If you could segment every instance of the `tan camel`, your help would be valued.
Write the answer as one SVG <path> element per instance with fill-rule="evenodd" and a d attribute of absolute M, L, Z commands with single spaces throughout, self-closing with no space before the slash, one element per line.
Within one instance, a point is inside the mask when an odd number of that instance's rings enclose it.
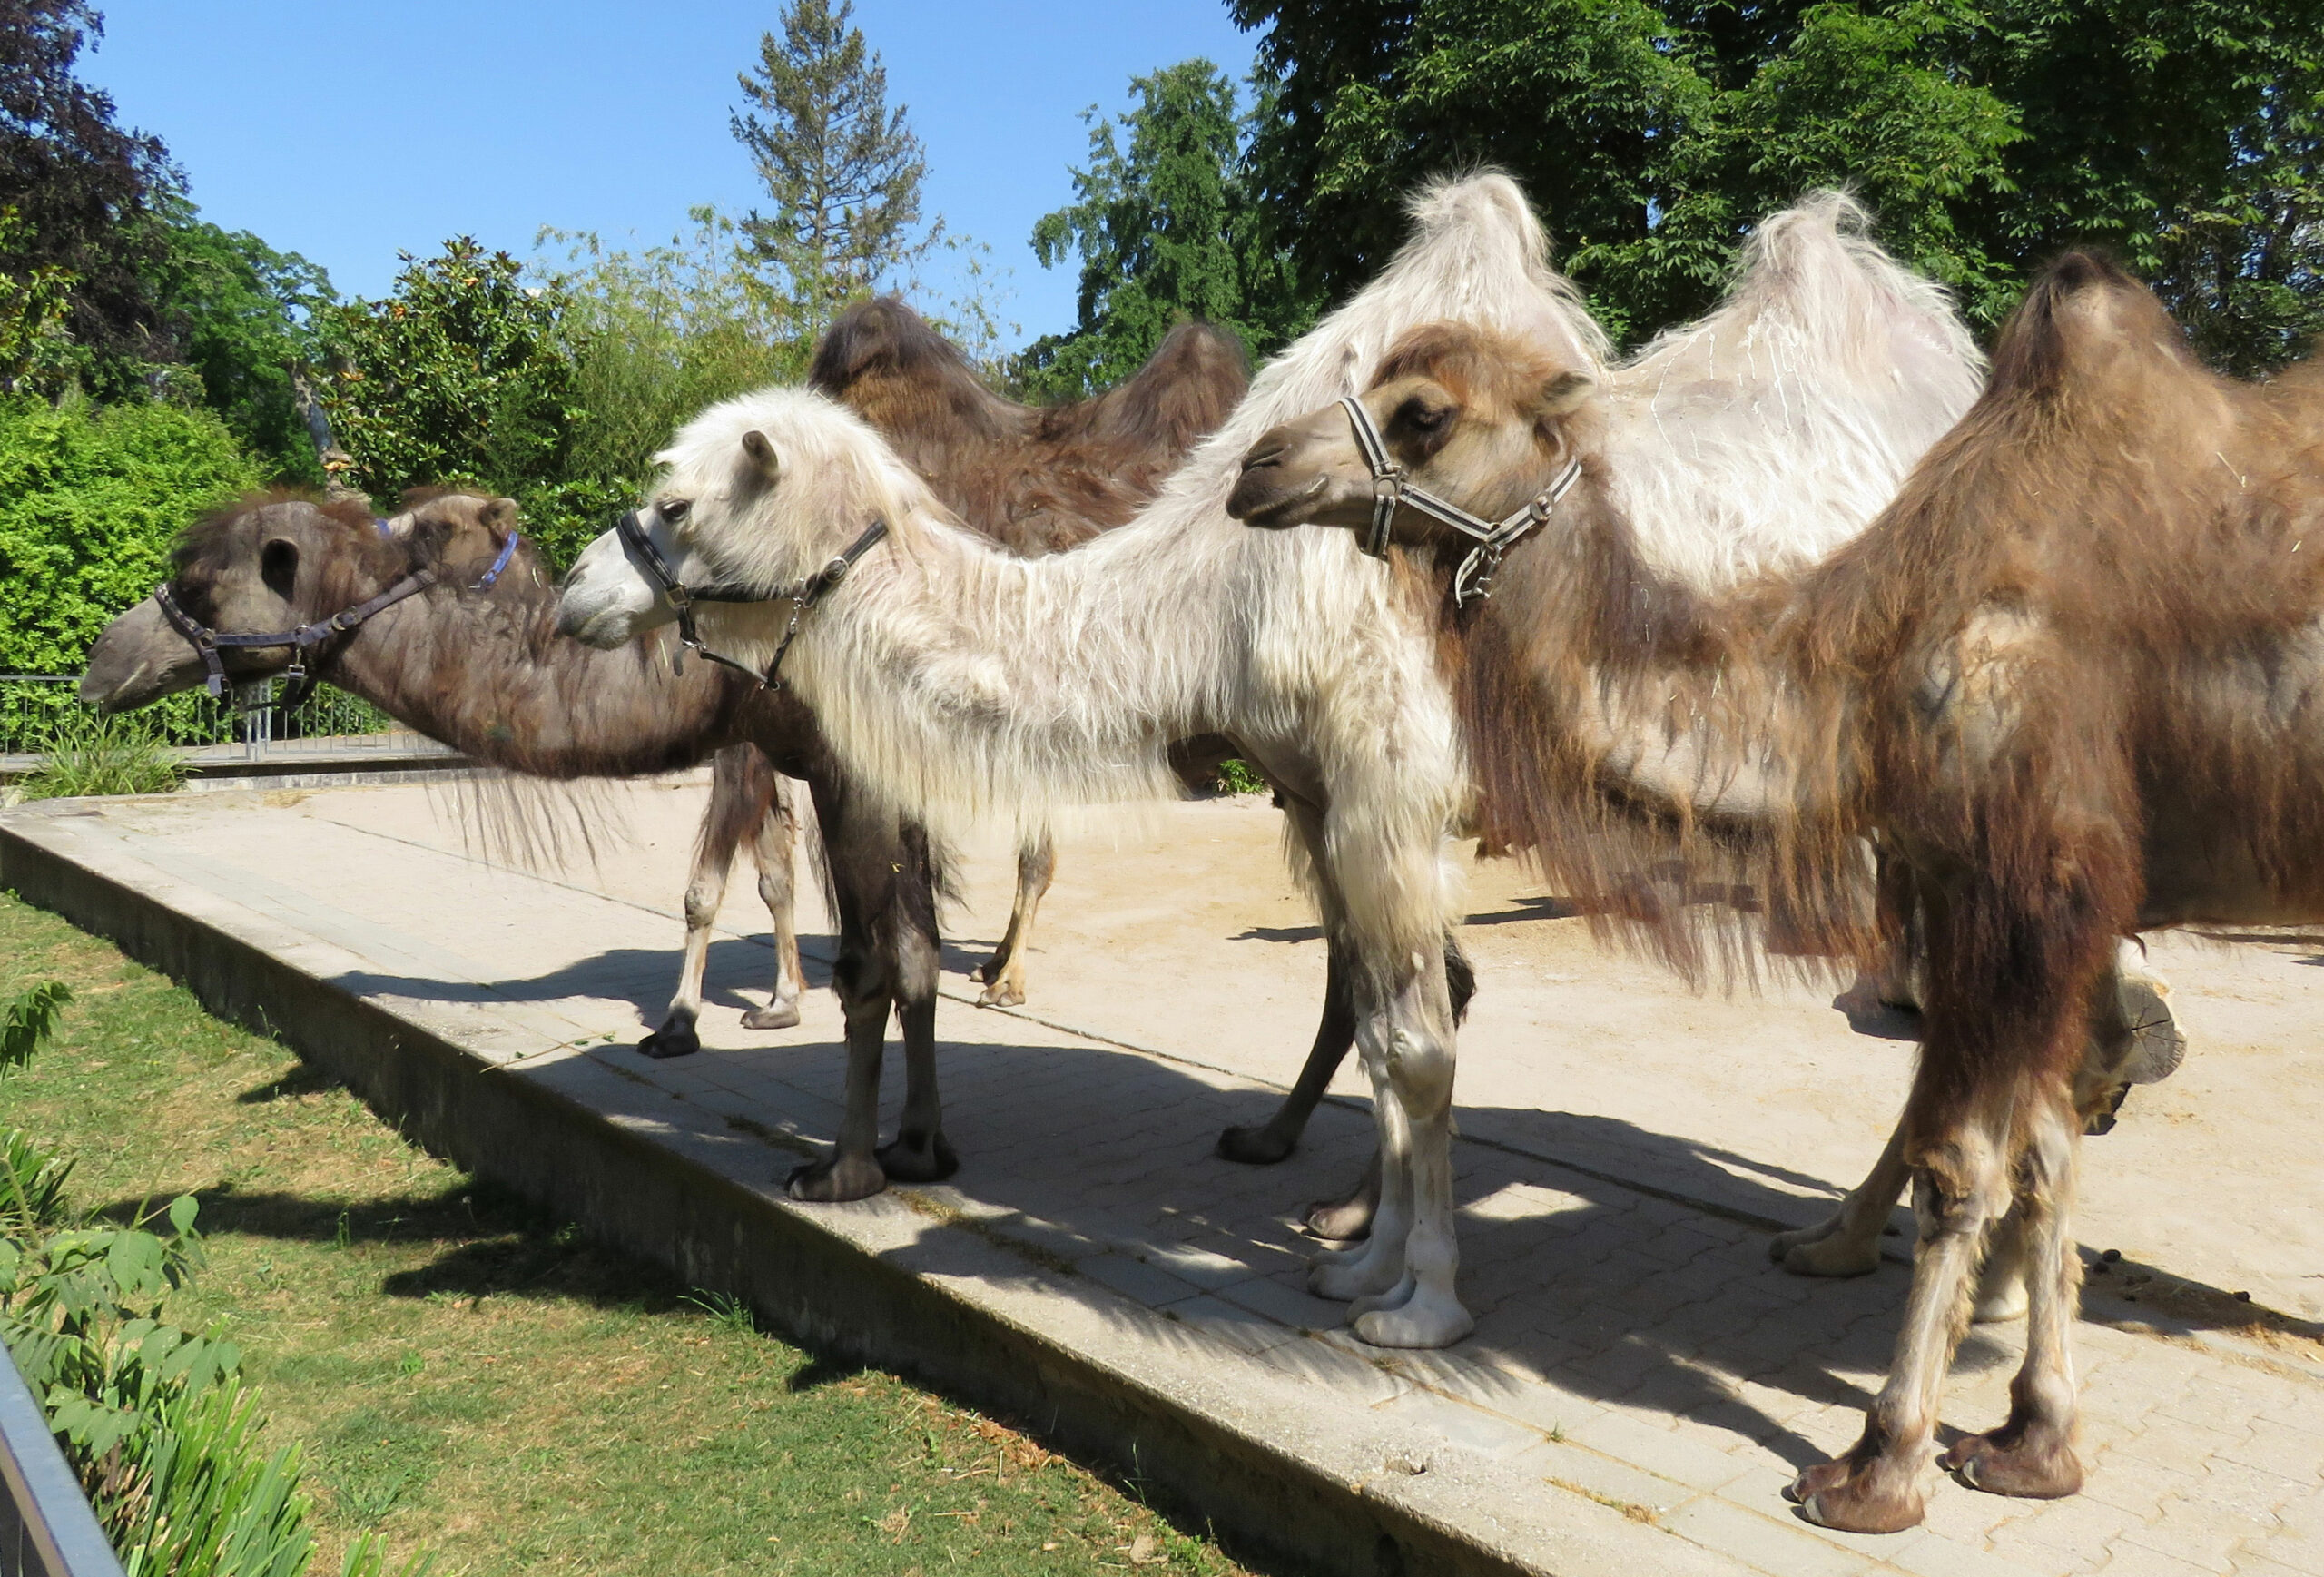
<path fill-rule="evenodd" d="M 1866 533 L 1808 570 L 1704 598 L 1654 568 L 1605 486 L 1601 419 L 1588 374 L 1553 348 L 1447 324 L 1419 331 L 1392 353 L 1357 409 L 1324 408 L 1255 444 L 1235 506 L 1257 525 L 1314 520 L 1372 531 L 1377 475 L 1400 466 L 1390 528 L 1403 595 L 1433 610 L 1479 784 L 1551 871 L 1589 886 L 1645 845 L 1754 876 L 1785 929 L 1829 956 L 1866 957 L 1876 942 L 1859 839 L 1871 834 L 1912 869 L 1926 930 L 1925 1033 L 1897 1150 L 1913 1180 L 1919 1247 L 1896 1360 L 1854 1450 L 1800 1474 L 1793 1492 L 1814 1521 L 1867 1533 L 1917 1523 L 1941 1388 L 1993 1230 L 2014 1209 L 2030 1301 L 2027 1347 L 2005 1423 L 1943 1454 L 1965 1483 L 1999 1493 L 2052 1498 L 2081 1487 L 2070 1330 L 2081 1267 L 2070 1237 L 2079 1137 L 2092 1103 L 2090 1043 L 2131 1040 L 2106 980 L 2125 933 L 2172 925 L 2312 923 L 2324 918 L 2324 864 L 2313 837 L 2324 795 L 2316 721 L 2324 694 L 2324 567 L 2299 550 L 2324 522 L 2324 370 L 2312 362 L 2265 386 L 2237 385 L 2205 371 L 2152 295 L 2109 263 L 2071 253 L 2038 279 L 2000 337 L 1989 388 Z M 1695 957 L 1692 917 L 1636 905 L 1666 953 Z"/>

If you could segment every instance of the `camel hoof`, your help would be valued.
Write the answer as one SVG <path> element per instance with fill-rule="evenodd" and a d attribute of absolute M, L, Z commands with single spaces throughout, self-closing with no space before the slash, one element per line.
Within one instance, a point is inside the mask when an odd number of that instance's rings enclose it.
<path fill-rule="evenodd" d="M 1349 1200 L 1319 1202 L 1309 1207 L 1302 1217 L 1302 1226 L 1309 1235 L 1328 1242 L 1357 1242 L 1369 1240 L 1374 1207 L 1371 1199 L 1360 1198 Z"/>
<path fill-rule="evenodd" d="M 959 1169 L 959 1158 L 940 1130 L 932 1136 L 899 1135 L 896 1140 L 874 1153 L 889 1179 L 910 1182 L 935 1182 L 950 1177 Z"/>
<path fill-rule="evenodd" d="M 1403 1277 L 1400 1270 L 1393 1272 L 1368 1253 L 1343 1257 L 1335 1257 L 1321 1260 L 1311 1268 L 1308 1289 L 1315 1296 L 1333 1302 L 1352 1303 L 1361 1298 L 1376 1297 L 1390 1291 Z"/>
<path fill-rule="evenodd" d="M 1350 1326 L 1358 1339 L 1375 1346 L 1403 1349 L 1432 1349 L 1450 1346 L 1474 1330 L 1474 1320 L 1455 1299 L 1435 1299 L 1424 1294 L 1416 1294 L 1398 1307 L 1375 1309 L 1353 1319 Z"/>
<path fill-rule="evenodd" d="M 643 1038 L 636 1044 L 636 1049 L 650 1060 L 667 1060 L 694 1054 L 702 1050 L 695 1026 L 692 1020 L 673 1020 Z"/>
<path fill-rule="evenodd" d="M 1884 1472 L 1884 1464 L 1877 1460 L 1859 1469 L 1847 1457 L 1809 1467 L 1799 1474 L 1787 1492 L 1808 1521 L 1837 1531 L 1867 1533 L 1896 1533 L 1918 1525 L 1925 1515 L 1925 1499 L 1906 1477 L 1900 1484 L 1894 1471 Z"/>
<path fill-rule="evenodd" d="M 1985 1493 L 2018 1498 L 2053 1499 L 2073 1495 L 2082 1490 L 2085 1475 L 2076 1454 L 2055 1428 L 2019 1428 L 2013 1424 L 1989 1434 L 1965 1437 L 1943 1454 L 1940 1465 L 1956 1474 L 1965 1484 Z"/>
<path fill-rule="evenodd" d="M 1413 1276 L 1408 1273 L 1395 1286 L 1384 1294 L 1354 1299 L 1347 1309 L 1346 1321 L 1352 1326 L 1368 1314 L 1380 1311 L 1391 1311 L 1403 1307 L 1416 1295 L 1417 1285 Z"/>
<path fill-rule="evenodd" d="M 1288 1158 L 1295 1148 L 1295 1140 L 1281 1138 L 1268 1126 L 1234 1126 L 1222 1130 L 1216 1148 L 1217 1155 L 1225 1159 L 1247 1165 L 1275 1165 Z"/>
<path fill-rule="evenodd" d="M 1852 1277 L 1874 1273 L 1881 1263 L 1876 1239 L 1868 1245 L 1855 1242 L 1840 1233 L 1835 1222 L 1819 1226 L 1777 1235 L 1769 1241 L 1769 1256 L 1793 1275 L 1824 1277 Z"/>
<path fill-rule="evenodd" d="M 1021 983 L 1005 979 L 997 981 L 989 982 L 980 996 L 977 1005 L 980 1007 L 1008 1007 L 1022 1005 L 1027 1000 Z"/>
<path fill-rule="evenodd" d="M 802 1021 L 802 1013 L 798 1003 L 794 1000 L 786 1002 L 778 1001 L 747 1010 L 741 1020 L 745 1028 L 757 1030 L 773 1030 L 794 1027 Z"/>
<path fill-rule="evenodd" d="M 877 1161 L 870 1158 L 832 1158 L 802 1166 L 793 1171 L 786 1181 L 786 1192 L 791 1198 L 804 1202 L 845 1202 L 865 1198 L 881 1192 L 887 1185 L 886 1175 Z"/>

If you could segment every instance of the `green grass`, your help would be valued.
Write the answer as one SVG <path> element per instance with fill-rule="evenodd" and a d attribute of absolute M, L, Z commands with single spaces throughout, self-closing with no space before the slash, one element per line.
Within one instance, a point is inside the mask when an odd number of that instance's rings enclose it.
<path fill-rule="evenodd" d="M 345 1091 L 323 1081 L 276 1044 L 212 1019 L 182 991 L 52 916 L 0 896 L 0 1000 L 38 980 L 61 979 L 74 991 L 51 1045 L 5 1086 L 5 1119 L 78 1161 L 70 1189 L 80 1206 L 126 1208 L 185 1191 L 198 1195 L 208 1261 L 173 1310 L 182 1323 L 221 1322 L 259 1388 L 267 1449 L 295 1440 L 305 1454 L 324 1572 L 359 1534 L 378 1532 L 396 1554 L 430 1548 L 442 1572 L 839 1573 L 1086 1573 L 1101 1567 L 1193 1574 L 1241 1572 L 1216 1545 L 1165 1521 L 1122 1487 L 1055 1456 L 1025 1434 L 881 1373 L 830 1363 L 753 1330 L 746 1310 L 689 1290 L 507 1198 L 409 1145 Z"/>
<path fill-rule="evenodd" d="M 81 715 L 58 724 L 38 747 L 47 760 L 17 784 L 21 797 L 27 800 L 95 795 L 161 793 L 177 790 L 186 775 L 176 754 L 143 719 L 133 715 Z"/>

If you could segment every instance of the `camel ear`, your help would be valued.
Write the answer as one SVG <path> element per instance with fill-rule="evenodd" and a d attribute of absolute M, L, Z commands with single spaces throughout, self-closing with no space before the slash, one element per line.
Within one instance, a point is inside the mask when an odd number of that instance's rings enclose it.
<path fill-rule="evenodd" d="M 503 539 L 517 527 L 519 509 L 516 499 L 503 497 L 490 499 L 484 506 L 480 513 L 481 523 L 497 538 Z"/>
<path fill-rule="evenodd" d="M 752 429 L 743 434 L 742 444 L 745 454 L 770 485 L 779 478 L 780 462 L 773 444 L 762 431 Z"/>
<path fill-rule="evenodd" d="M 1566 417 L 1580 408 L 1594 392 L 1596 379 L 1586 372 L 1570 370 L 1561 371 L 1546 380 L 1540 392 L 1540 413 L 1544 417 L 1554 419 Z"/>

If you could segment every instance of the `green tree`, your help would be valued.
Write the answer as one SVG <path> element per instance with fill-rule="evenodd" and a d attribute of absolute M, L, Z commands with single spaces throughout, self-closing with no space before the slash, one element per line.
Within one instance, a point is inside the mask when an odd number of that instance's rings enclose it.
<path fill-rule="evenodd" d="M 164 224 L 165 250 L 152 270 L 153 292 L 179 351 L 201 379 L 202 403 L 220 415 L 244 447 L 284 478 L 312 484 L 323 479 L 294 386 L 294 370 L 319 360 L 319 314 L 336 300 L 325 271 L 298 254 L 279 252 L 248 232 L 229 232 L 201 219 L 191 202 L 172 193 L 157 205 Z"/>
<path fill-rule="evenodd" d="M 169 548 L 178 532 L 204 510 L 262 478 L 214 416 L 155 401 L 103 408 L 74 400 L 59 407 L 26 395 L 0 398 L 0 674 L 66 674 L 78 671 L 94 639 L 113 616 L 143 599 L 169 573 Z"/>
<path fill-rule="evenodd" d="M 331 362 L 320 393 L 337 439 L 353 458 L 352 481 L 383 504 L 408 487 L 437 483 L 478 485 L 519 498 L 564 481 L 571 433 L 585 416 L 560 322 L 569 299 L 556 284 L 527 286 L 518 262 L 465 236 L 448 241 L 438 257 L 415 261 L 409 253 L 389 299 L 329 307 L 321 311 L 321 338 Z"/>
<path fill-rule="evenodd" d="M 70 279 L 64 308 L 57 320 L 72 355 L 59 371 L 102 398 L 135 397 L 144 393 L 154 366 L 177 360 L 150 289 L 148 275 L 163 245 L 151 215 L 155 197 L 181 183 L 160 140 L 117 126 L 112 98 L 79 81 L 74 69 L 82 51 L 102 34 L 102 17 L 85 0 L 0 0 L 0 206 L 15 210 L 19 222 L 0 245 L 0 273 L 21 284 Z"/>
<path fill-rule="evenodd" d="M 754 258 L 783 287 L 797 318 L 799 337 L 812 339 L 850 301 L 927 252 L 941 226 L 917 235 L 925 156 L 901 106 L 888 107 L 884 67 L 852 23 L 852 0 L 790 0 L 781 17 L 781 34 L 763 34 L 756 67 L 736 79 L 749 107 L 730 113 L 730 130 L 749 153 L 773 204 L 770 212 L 751 212 L 742 222 Z"/>
<path fill-rule="evenodd" d="M 1133 106 L 1118 123 L 1091 113 L 1090 163 L 1071 172 L 1077 202 L 1038 221 L 1030 245 L 1045 269 L 1079 256 L 1078 321 L 1073 331 L 1036 340 L 1018 359 L 1015 379 L 1029 395 L 1078 399 L 1132 375 L 1177 321 L 1195 317 L 1236 332 L 1254 357 L 1271 351 L 1312 322 L 1313 310 L 1300 291 L 1241 171 L 1245 131 L 1234 83 L 1207 60 L 1195 59 L 1132 81 Z"/>
<path fill-rule="evenodd" d="M 1618 331 L 1634 339 L 1700 309 L 1715 293 L 1750 222 L 1810 185 L 1851 183 L 1876 212 L 1883 239 L 1910 261 L 1955 285 L 1977 320 L 1996 322 L 2033 267 L 2065 245 L 2109 243 L 2158 283 L 2214 360 L 2245 371 L 2276 361 L 2317 323 L 2317 118 L 2324 78 L 2324 7 L 2243 0 L 1232 0 L 1238 22 L 1268 29 L 1260 49 L 1279 107 L 1254 147 L 1254 170 L 1308 281 L 1336 294 L 1383 262 L 1402 231 L 1393 195 L 1431 172 L 1486 161 L 1511 168 L 1542 205 L 1569 265 Z"/>

